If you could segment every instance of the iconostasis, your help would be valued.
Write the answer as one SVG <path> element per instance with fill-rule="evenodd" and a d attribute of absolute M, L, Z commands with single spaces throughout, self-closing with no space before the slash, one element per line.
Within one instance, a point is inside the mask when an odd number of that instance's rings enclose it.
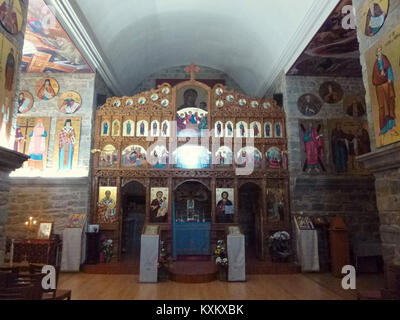
<path fill-rule="evenodd" d="M 153 90 L 130 97 L 112 97 L 96 112 L 93 169 L 93 195 L 98 194 L 100 188 L 118 188 L 115 198 L 116 220 L 103 219 L 98 210 L 105 210 L 99 205 L 101 199 L 93 199 L 92 223 L 100 224 L 102 230 L 109 233 L 109 237 L 118 242 L 119 223 L 123 209 L 123 189 L 133 181 L 141 183 L 146 188 L 146 223 L 156 223 L 161 225 L 164 232 L 170 232 L 172 222 L 181 220 L 182 204 L 176 201 L 179 197 L 179 186 L 190 181 L 200 183 L 199 190 L 205 187 L 204 194 L 210 194 L 203 202 L 194 200 L 193 204 L 198 204 L 201 219 L 212 222 L 215 232 L 223 232 L 225 223 L 239 223 L 238 197 L 241 186 L 251 182 L 260 188 L 259 203 L 264 221 L 269 221 L 268 230 L 289 229 L 290 222 L 288 200 L 287 145 L 284 111 L 275 101 L 256 99 L 228 90 L 224 85 L 217 85 L 211 88 L 193 78 L 189 81 L 183 82 L 173 87 L 166 83 Z M 268 214 L 268 205 L 272 207 L 271 200 L 276 202 L 275 208 L 282 208 L 280 213 Z M 227 194 L 230 205 L 226 207 L 226 200 L 220 197 Z M 222 211 L 221 203 L 225 204 Z"/>

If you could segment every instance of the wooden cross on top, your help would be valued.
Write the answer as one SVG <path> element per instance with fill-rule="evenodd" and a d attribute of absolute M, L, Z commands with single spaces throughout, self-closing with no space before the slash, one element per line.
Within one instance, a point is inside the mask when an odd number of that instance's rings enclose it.
<path fill-rule="evenodd" d="M 188 73 L 190 73 L 191 81 L 195 80 L 194 74 L 199 72 L 200 70 L 201 69 L 192 62 L 189 66 L 185 68 L 185 72 Z"/>

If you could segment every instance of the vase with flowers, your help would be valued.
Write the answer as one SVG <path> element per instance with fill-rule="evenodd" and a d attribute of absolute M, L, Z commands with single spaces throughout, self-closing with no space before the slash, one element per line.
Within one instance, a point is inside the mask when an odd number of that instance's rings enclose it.
<path fill-rule="evenodd" d="M 221 281 L 227 281 L 228 275 L 228 259 L 226 253 L 225 243 L 224 240 L 219 240 L 218 239 L 216 248 L 214 254 L 215 252 L 215 262 L 219 269 L 219 277 Z"/>

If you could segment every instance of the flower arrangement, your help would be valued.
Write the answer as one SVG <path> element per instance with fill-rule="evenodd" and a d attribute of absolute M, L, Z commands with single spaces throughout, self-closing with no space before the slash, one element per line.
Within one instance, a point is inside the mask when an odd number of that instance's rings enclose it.
<path fill-rule="evenodd" d="M 160 268 L 168 268 L 170 263 L 172 260 L 172 258 L 165 248 L 164 243 L 164 241 L 161 241 L 160 244 L 160 252 L 158 266 Z"/>
<path fill-rule="evenodd" d="M 158 265 L 159 270 L 158 273 L 158 280 L 161 281 L 167 281 L 169 277 L 169 273 L 168 271 L 169 265 L 172 260 L 172 258 L 165 248 L 164 243 L 164 241 L 160 241 L 160 251 Z"/>
<path fill-rule="evenodd" d="M 225 245 L 223 240 L 218 240 L 217 242 L 217 246 L 215 252 L 216 260 L 215 258 L 215 263 L 219 266 L 223 267 L 227 267 L 228 265 L 228 260 L 226 254 Z"/>
<path fill-rule="evenodd" d="M 104 240 L 102 243 L 101 250 L 102 256 L 103 254 L 103 259 L 105 263 L 111 262 L 111 261 L 113 254 L 113 240 L 111 239 L 107 239 L 109 240 Z"/>
<path fill-rule="evenodd" d="M 272 261 L 287 262 L 289 258 L 292 254 L 291 245 L 291 238 L 288 232 L 284 231 L 274 233 L 272 236 L 269 237 L 269 248 Z"/>

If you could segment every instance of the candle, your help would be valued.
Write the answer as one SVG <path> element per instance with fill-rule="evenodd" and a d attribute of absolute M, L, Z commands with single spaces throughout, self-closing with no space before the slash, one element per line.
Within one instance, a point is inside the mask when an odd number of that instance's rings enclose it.
<path fill-rule="evenodd" d="M 10 256 L 10 265 L 11 269 L 13 267 L 13 263 L 14 249 L 14 239 L 11 240 Z"/>

